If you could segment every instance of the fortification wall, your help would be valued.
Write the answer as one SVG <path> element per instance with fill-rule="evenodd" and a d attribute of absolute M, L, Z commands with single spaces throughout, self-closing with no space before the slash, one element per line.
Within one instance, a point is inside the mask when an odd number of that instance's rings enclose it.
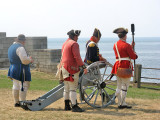
<path fill-rule="evenodd" d="M 30 54 L 32 55 L 34 60 L 34 64 L 33 64 L 38 71 L 40 71 L 50 73 L 55 73 L 57 70 L 57 63 L 59 63 L 61 56 L 61 49 L 34 49 L 34 52 Z"/>
<path fill-rule="evenodd" d="M 26 41 L 25 48 L 28 54 L 33 57 L 34 61 L 34 67 L 38 69 L 37 70 L 50 73 L 55 72 L 57 69 L 57 63 L 59 63 L 61 55 L 61 50 L 59 49 L 47 49 L 47 37 L 26 37 L 27 40 Z M 16 37 L 6 37 L 6 33 L 4 32 L 0 32 L 0 68 L 4 68 L 9 67 L 8 53 L 8 49 L 9 47 L 14 41 Z"/>
<path fill-rule="evenodd" d="M 4 32 L 0 32 L 0 67 L 7 67 L 9 64 L 7 51 L 9 50 L 7 50 L 8 44 L 6 40 L 6 33 Z"/>

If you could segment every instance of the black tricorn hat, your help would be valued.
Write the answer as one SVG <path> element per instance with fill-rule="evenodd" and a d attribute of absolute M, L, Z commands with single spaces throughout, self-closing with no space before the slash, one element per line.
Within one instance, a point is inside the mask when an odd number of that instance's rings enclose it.
<path fill-rule="evenodd" d="M 81 31 L 82 30 L 72 30 L 74 29 L 70 30 L 67 34 L 67 35 L 78 36 L 80 35 Z"/>
<path fill-rule="evenodd" d="M 93 37 L 94 36 L 98 38 L 101 38 L 101 33 L 99 29 L 95 28 L 93 33 Z"/>
<path fill-rule="evenodd" d="M 118 28 L 113 31 L 113 33 L 120 34 L 120 33 L 125 34 L 129 33 L 128 32 L 128 29 L 122 28 L 123 27 L 119 28 Z"/>

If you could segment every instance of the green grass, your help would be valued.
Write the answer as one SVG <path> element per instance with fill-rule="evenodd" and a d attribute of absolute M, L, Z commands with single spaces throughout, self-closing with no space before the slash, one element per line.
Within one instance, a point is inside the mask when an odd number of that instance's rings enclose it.
<path fill-rule="evenodd" d="M 46 79 L 42 77 L 34 76 L 33 74 L 32 79 L 30 87 L 30 90 L 41 90 L 48 91 L 55 87 L 59 84 L 59 81 L 58 80 Z"/>
<path fill-rule="evenodd" d="M 155 90 L 144 88 L 137 88 L 129 87 L 127 95 L 127 97 L 135 98 L 148 99 L 160 99 L 160 90 Z M 153 85 L 152 87 L 154 87 Z"/>
<path fill-rule="evenodd" d="M 48 91 L 50 90 L 59 84 L 59 82 L 54 76 L 54 75 L 49 74 L 41 72 L 33 71 L 32 72 L 32 81 L 30 87 L 29 91 L 30 90 L 41 90 Z M 160 90 L 155 90 L 143 88 L 137 88 L 129 87 L 127 95 L 127 97 L 133 98 L 150 99 L 160 99 Z M 8 78 L 7 77 L 7 71 L 5 70 L 0 70 L 0 88 L 6 88 L 11 89 L 12 87 L 12 81 Z M 160 86 L 156 85 L 158 86 L 152 85 L 154 86 L 150 85 L 150 87 L 153 87 L 160 88 Z M 111 86 L 109 87 L 116 88 L 116 86 L 115 86 Z"/>
<path fill-rule="evenodd" d="M 59 84 L 59 81 L 57 80 L 55 80 L 54 75 L 47 74 L 42 72 L 37 72 L 33 71 L 32 74 L 32 81 L 31 81 L 29 90 L 41 90 L 48 91 L 50 90 Z M 1 70 L 0 71 L 0 88 L 12 88 L 12 80 L 10 80 L 7 76 L 7 71 Z"/>

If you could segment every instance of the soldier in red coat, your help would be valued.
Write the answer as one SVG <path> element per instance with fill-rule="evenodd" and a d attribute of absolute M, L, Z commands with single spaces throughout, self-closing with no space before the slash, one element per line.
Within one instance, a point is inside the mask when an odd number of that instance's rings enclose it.
<path fill-rule="evenodd" d="M 83 112 L 84 110 L 80 108 L 77 104 L 77 96 L 76 92 L 78 84 L 79 76 L 79 74 L 80 70 L 84 70 L 85 73 L 87 73 L 87 71 L 86 67 L 83 62 L 80 55 L 79 45 L 78 45 L 77 41 L 81 31 L 79 30 L 72 30 L 67 33 L 69 36 L 69 37 L 64 43 L 62 47 L 62 59 L 61 63 L 62 67 L 62 71 L 64 82 L 64 92 L 65 108 L 66 112 L 67 110 L 71 110 L 70 104 L 69 103 L 71 99 L 72 108 L 72 112 Z"/>
<path fill-rule="evenodd" d="M 128 29 L 121 28 L 117 28 L 112 32 L 118 34 L 119 40 L 115 43 L 113 48 L 115 53 L 116 59 L 116 61 L 114 65 L 112 70 L 112 74 L 118 75 L 117 74 L 117 69 L 120 68 L 128 68 L 132 67 L 132 71 L 133 70 L 132 63 L 131 64 L 131 59 L 137 59 L 138 57 L 134 51 L 133 49 L 135 44 L 135 43 L 131 42 L 133 43 L 131 45 L 126 42 L 127 37 Z M 123 78 L 123 77 L 116 76 L 117 78 L 117 83 L 116 96 L 118 99 L 118 107 L 119 109 L 128 108 L 132 108 L 132 107 L 127 105 L 125 101 L 126 95 L 127 95 L 127 91 L 129 86 L 129 84 L 131 77 L 127 78 Z"/>

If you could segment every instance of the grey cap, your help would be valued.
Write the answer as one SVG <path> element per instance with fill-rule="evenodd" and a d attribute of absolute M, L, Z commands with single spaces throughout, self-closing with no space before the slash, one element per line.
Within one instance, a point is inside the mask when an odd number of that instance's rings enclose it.
<path fill-rule="evenodd" d="M 25 35 L 21 34 L 20 33 L 16 39 L 20 41 L 25 41 L 26 40 Z"/>

